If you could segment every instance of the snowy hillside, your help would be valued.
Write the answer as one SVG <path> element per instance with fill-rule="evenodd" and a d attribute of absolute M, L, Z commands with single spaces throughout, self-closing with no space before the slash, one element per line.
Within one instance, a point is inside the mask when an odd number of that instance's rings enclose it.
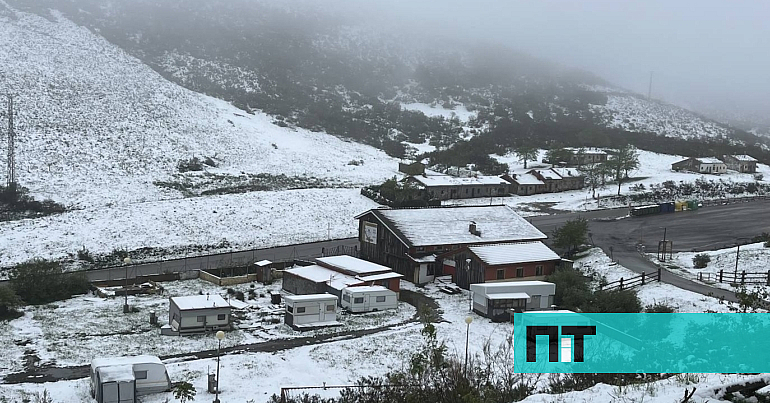
<path fill-rule="evenodd" d="M 718 123 L 701 117 L 685 109 L 656 101 L 649 101 L 633 94 L 627 93 L 608 93 L 606 105 L 592 105 L 592 110 L 607 127 L 618 128 L 634 132 L 650 132 L 672 137 L 691 139 L 727 136 L 734 131 Z"/>
<path fill-rule="evenodd" d="M 99 37 L 56 14 L 57 21 L 50 21 L 35 15 L 17 12 L 0 2 L 0 67 L 4 79 L 0 91 L 15 93 L 17 132 L 17 170 L 20 184 L 37 194 L 71 206 L 86 207 L 118 203 L 152 201 L 180 196 L 152 185 L 155 180 L 170 180 L 178 162 L 196 156 L 212 157 L 222 165 L 216 172 L 281 174 L 322 178 L 336 185 L 371 183 L 391 175 L 396 165 L 395 161 L 371 147 L 343 141 L 326 134 L 278 127 L 271 123 L 271 118 L 262 114 L 250 115 L 224 102 L 189 91 L 167 81 L 136 59 Z M 364 161 L 364 166 L 348 165 L 351 160 Z"/>

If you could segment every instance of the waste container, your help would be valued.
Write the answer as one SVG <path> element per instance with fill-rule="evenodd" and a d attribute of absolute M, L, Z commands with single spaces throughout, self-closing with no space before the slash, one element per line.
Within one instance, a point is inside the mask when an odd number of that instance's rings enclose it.
<path fill-rule="evenodd" d="M 685 208 L 685 203 L 681 201 L 676 201 L 675 204 L 675 211 L 683 211 L 686 207 Z"/>
<path fill-rule="evenodd" d="M 688 209 L 691 210 L 697 210 L 698 208 L 698 201 L 696 200 L 692 200 L 688 201 Z"/>
<path fill-rule="evenodd" d="M 278 293 L 271 293 L 271 304 L 276 305 L 280 304 L 281 302 L 281 295 Z"/>

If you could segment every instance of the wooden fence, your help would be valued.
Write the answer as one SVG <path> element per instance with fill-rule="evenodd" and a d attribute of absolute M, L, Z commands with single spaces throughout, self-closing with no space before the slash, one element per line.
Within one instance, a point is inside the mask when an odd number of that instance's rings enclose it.
<path fill-rule="evenodd" d="M 357 246 L 350 246 L 341 245 L 327 248 L 322 248 L 322 253 L 321 253 L 323 257 L 336 256 L 343 255 L 347 255 L 355 257 L 359 257 L 359 252 Z"/>
<path fill-rule="evenodd" d="M 770 286 L 770 269 L 766 272 L 729 271 L 721 270 L 716 273 L 698 273 L 698 280 L 705 282 L 712 282 L 747 285 L 748 284 L 755 285 L 757 284 Z"/>
<path fill-rule="evenodd" d="M 641 286 L 653 281 L 661 281 L 661 268 L 658 268 L 657 271 L 650 274 L 643 272 L 640 275 L 628 278 L 627 279 L 622 277 L 618 280 L 604 284 L 600 284 L 599 290 L 604 291 L 609 291 L 629 289 Z"/>

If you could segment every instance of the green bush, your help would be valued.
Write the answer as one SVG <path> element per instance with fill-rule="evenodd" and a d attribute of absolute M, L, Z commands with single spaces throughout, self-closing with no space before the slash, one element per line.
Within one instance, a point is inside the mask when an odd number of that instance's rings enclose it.
<path fill-rule="evenodd" d="M 658 303 L 653 305 L 648 305 L 645 309 L 646 314 L 647 313 L 674 313 L 675 309 L 672 307 L 662 303 Z"/>
<path fill-rule="evenodd" d="M 711 259 L 709 255 L 704 253 L 700 253 L 695 255 L 692 260 L 693 262 L 694 267 L 697 268 L 701 269 L 706 268 Z"/>
<path fill-rule="evenodd" d="M 35 259 L 12 267 L 9 272 L 9 283 L 18 296 L 27 304 L 38 305 L 69 298 L 73 295 L 86 293 L 90 288 L 90 284 L 83 274 L 66 274 L 58 263 L 41 259 Z"/>
<path fill-rule="evenodd" d="M 0 320 L 10 319 L 14 319 L 22 315 L 17 309 L 23 304 L 21 300 L 12 288 L 5 286 L 0 286 Z"/>

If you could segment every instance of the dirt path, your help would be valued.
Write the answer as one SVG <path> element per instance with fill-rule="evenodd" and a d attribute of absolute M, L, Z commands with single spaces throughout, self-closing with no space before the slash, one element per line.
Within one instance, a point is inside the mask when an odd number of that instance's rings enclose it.
<path fill-rule="evenodd" d="M 320 335 L 287 339 L 276 339 L 258 343 L 227 347 L 220 350 L 224 354 L 235 354 L 253 352 L 275 352 L 287 350 L 299 347 L 348 340 L 396 329 L 405 325 L 418 323 L 421 313 L 432 322 L 437 322 L 442 320 L 438 303 L 433 299 L 423 294 L 408 290 L 400 290 L 400 300 L 414 306 L 417 310 L 417 314 L 409 320 L 396 324 L 368 329 L 356 330 Z M 64 380 L 71 380 L 89 377 L 89 365 L 62 367 L 38 367 L 33 365 L 24 372 L 9 374 L 4 378 L 3 383 L 8 384 L 54 382 Z M 216 357 L 217 350 L 207 350 L 203 351 L 161 356 L 161 360 L 191 361 Z"/>

